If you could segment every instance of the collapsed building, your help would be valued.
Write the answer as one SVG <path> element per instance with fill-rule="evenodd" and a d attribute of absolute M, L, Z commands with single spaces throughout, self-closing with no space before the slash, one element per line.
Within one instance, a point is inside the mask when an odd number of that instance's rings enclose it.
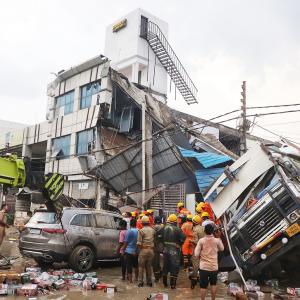
<path fill-rule="evenodd" d="M 238 130 L 174 110 L 167 105 L 167 80 L 168 76 L 188 104 L 196 103 L 196 88 L 168 42 L 168 25 L 163 21 L 139 9 L 107 27 L 105 53 L 69 69 L 60 71 L 55 80 L 48 85 L 47 121 L 12 132 L 8 142 L 0 135 L 0 147 L 5 151 L 12 151 L 23 157 L 31 158 L 31 170 L 35 175 L 58 172 L 65 176 L 64 195 L 78 200 L 85 205 L 105 208 L 120 207 L 124 205 L 148 206 L 167 212 L 173 212 L 176 202 L 189 200 L 187 204 L 193 212 L 195 201 L 201 200 L 203 195 L 213 182 L 223 171 L 225 166 L 230 165 L 238 158 L 240 141 Z M 248 134 L 247 139 L 249 148 L 261 139 Z M 29 209 L 28 203 L 19 202 L 17 206 L 23 210 Z"/>

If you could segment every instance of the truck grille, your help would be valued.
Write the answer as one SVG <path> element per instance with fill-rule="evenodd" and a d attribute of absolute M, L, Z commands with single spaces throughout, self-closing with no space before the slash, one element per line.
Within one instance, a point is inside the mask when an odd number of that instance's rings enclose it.
<path fill-rule="evenodd" d="M 283 219 L 280 215 L 272 205 L 268 205 L 252 219 L 246 224 L 244 228 L 241 229 L 241 232 L 244 237 L 248 237 L 250 243 L 252 244 L 257 241 L 266 234 L 273 228 Z"/>

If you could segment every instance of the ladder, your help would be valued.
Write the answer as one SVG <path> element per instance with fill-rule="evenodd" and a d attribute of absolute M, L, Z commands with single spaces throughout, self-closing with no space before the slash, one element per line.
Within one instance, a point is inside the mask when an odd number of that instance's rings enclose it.
<path fill-rule="evenodd" d="M 142 16 L 141 21 L 140 37 L 146 40 L 160 62 L 165 69 L 179 91 L 188 105 L 198 103 L 197 98 L 197 89 L 180 61 L 172 48 L 164 35 L 160 29 L 158 25 L 150 21 L 146 18 Z"/>

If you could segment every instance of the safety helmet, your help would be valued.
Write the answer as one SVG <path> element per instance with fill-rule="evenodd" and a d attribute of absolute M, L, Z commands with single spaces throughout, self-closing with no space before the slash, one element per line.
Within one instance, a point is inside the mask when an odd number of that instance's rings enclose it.
<path fill-rule="evenodd" d="M 177 204 L 177 208 L 184 207 L 184 203 L 180 202 Z"/>
<path fill-rule="evenodd" d="M 203 212 L 201 216 L 204 217 L 209 217 L 209 213 L 207 212 Z"/>
<path fill-rule="evenodd" d="M 175 214 L 171 214 L 171 216 L 170 214 L 167 220 L 168 222 L 173 223 L 177 222 L 177 216 Z"/>
<path fill-rule="evenodd" d="M 195 224 L 201 224 L 202 219 L 201 218 L 199 215 L 195 215 L 192 220 Z"/>
<path fill-rule="evenodd" d="M 153 210 L 151 209 L 149 209 L 147 210 L 148 214 L 153 214 Z"/>
<path fill-rule="evenodd" d="M 137 215 L 137 213 L 138 212 L 135 211 L 131 212 L 131 216 L 134 217 L 138 216 Z"/>
<path fill-rule="evenodd" d="M 198 206 L 202 208 L 202 209 L 206 207 L 206 203 L 205 202 L 201 202 L 197 205 L 200 205 Z"/>
<path fill-rule="evenodd" d="M 142 213 L 138 216 L 141 218 L 146 215 L 143 213 Z"/>
<path fill-rule="evenodd" d="M 148 224 L 149 222 L 149 217 L 147 216 L 143 216 L 141 219 L 142 223 L 144 224 Z"/>
<path fill-rule="evenodd" d="M 192 221 L 193 217 L 190 213 L 188 216 L 187 214 L 187 220 Z"/>
<path fill-rule="evenodd" d="M 196 207 L 196 211 L 199 213 L 200 213 L 203 211 L 203 207 L 200 202 Z"/>

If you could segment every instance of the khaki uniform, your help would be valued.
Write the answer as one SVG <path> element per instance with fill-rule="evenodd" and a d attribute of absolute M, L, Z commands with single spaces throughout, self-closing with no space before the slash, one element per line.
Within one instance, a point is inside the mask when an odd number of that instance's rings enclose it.
<path fill-rule="evenodd" d="M 199 240 L 205 236 L 204 230 L 203 226 L 199 225 L 197 225 L 193 227 L 193 238 L 191 241 L 191 242 L 194 246 L 194 250 Z M 192 262 L 193 271 L 191 275 L 191 279 L 195 279 L 196 280 L 198 276 L 199 262 L 199 258 L 196 257 L 193 252 L 192 259 L 191 258 Z"/>
<path fill-rule="evenodd" d="M 138 259 L 139 275 L 139 284 L 143 284 L 143 277 L 144 269 L 146 272 L 146 280 L 148 285 L 152 284 L 152 263 L 154 255 L 154 244 L 155 230 L 151 227 L 149 226 L 145 226 L 141 229 L 140 229 L 138 233 L 137 244 L 140 247 L 140 251 Z"/>

